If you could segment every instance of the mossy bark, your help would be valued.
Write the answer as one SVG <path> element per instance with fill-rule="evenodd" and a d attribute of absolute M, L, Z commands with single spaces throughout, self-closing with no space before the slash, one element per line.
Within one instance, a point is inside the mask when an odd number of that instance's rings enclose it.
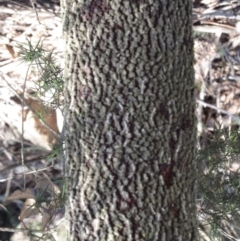
<path fill-rule="evenodd" d="M 166 0 L 110 0 L 62 0 L 63 24 L 65 39 L 65 69 L 66 87 L 65 91 L 66 109 L 66 153 L 69 197 L 68 206 L 70 225 L 71 240 L 92 241 L 141 241 L 160 240 L 164 241 L 177 240 L 198 240 L 195 200 L 195 188 L 196 174 L 195 151 L 196 144 L 193 57 L 193 48 L 191 10 L 191 0 L 170 1 Z"/>

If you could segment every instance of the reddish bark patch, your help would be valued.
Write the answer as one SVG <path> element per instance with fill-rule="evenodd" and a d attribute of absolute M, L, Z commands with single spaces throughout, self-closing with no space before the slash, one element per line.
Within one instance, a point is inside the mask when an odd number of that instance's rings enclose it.
<path fill-rule="evenodd" d="M 173 185 L 173 178 L 175 177 L 175 173 L 173 172 L 173 168 L 175 164 L 175 162 L 173 161 L 169 164 L 166 163 L 160 164 L 159 170 L 159 174 L 162 175 L 163 179 L 165 183 L 168 188 Z"/>

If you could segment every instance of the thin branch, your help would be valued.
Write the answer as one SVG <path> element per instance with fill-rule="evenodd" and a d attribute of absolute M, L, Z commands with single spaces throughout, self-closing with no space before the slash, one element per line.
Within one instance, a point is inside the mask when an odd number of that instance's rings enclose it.
<path fill-rule="evenodd" d="M 40 20 L 39 19 L 38 13 L 35 6 L 36 2 L 36 0 L 30 0 L 32 5 L 32 7 L 36 15 L 38 23 L 41 24 Z"/>
<path fill-rule="evenodd" d="M 6 172 L 6 171 L 14 168 L 20 165 L 18 163 L 14 163 L 12 164 L 11 164 L 7 166 L 2 169 L 0 169 L 0 174 Z M 38 156 L 31 159 L 27 160 L 25 160 L 26 165 L 27 164 L 35 161 L 38 161 L 42 159 L 46 159 L 48 157 L 46 156 Z"/>
<path fill-rule="evenodd" d="M 197 100 L 198 103 L 206 107 L 208 107 L 212 109 L 217 110 L 217 111 L 230 117 L 234 120 L 240 123 L 240 118 L 224 110 L 213 105 L 207 103 L 201 100 Z"/>
<path fill-rule="evenodd" d="M 22 131 L 21 136 L 21 159 L 22 167 L 24 167 L 24 103 L 22 100 L 22 120 L 21 127 Z M 30 66 L 28 66 L 24 81 L 23 90 L 22 96 L 23 95 L 22 99 L 24 100 L 24 96 L 26 87 L 26 83 L 29 71 L 30 70 Z M 23 189 L 25 190 L 26 188 L 26 181 L 25 172 L 25 168 L 23 168 L 24 170 L 24 185 Z"/>
<path fill-rule="evenodd" d="M 28 175 L 43 171 L 47 170 L 53 166 L 50 166 L 48 167 L 37 170 L 34 170 L 26 173 L 22 173 L 12 174 L 14 175 L 8 178 L 2 179 L 0 179 L 0 183 L 3 182 L 5 182 L 9 180 L 14 178 L 15 177 L 21 175 L 19 176 L 24 175 Z"/>
<path fill-rule="evenodd" d="M 0 227 L 0 231 L 7 232 L 20 232 L 35 233 L 39 233 L 46 234 L 54 232 L 54 230 L 50 230 L 46 231 L 36 230 L 22 229 L 8 228 L 4 227 Z"/>

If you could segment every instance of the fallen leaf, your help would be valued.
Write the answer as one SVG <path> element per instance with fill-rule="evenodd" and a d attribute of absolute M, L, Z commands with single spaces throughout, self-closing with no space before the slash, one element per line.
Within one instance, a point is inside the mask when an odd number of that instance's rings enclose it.
<path fill-rule="evenodd" d="M 25 199 L 35 199 L 35 198 L 32 192 L 28 187 L 25 191 L 23 191 L 17 190 L 12 193 L 6 200 L 10 200 Z"/>

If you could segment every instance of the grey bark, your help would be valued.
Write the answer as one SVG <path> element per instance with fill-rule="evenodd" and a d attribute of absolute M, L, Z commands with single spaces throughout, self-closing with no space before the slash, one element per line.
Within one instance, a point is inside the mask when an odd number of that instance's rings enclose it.
<path fill-rule="evenodd" d="M 141 0 L 137 1 L 123 0 L 62 0 L 64 34 L 66 46 L 65 65 L 66 88 L 65 92 L 66 106 L 66 151 L 68 182 L 68 204 L 71 240 L 91 241 L 95 240 L 108 241 L 147 241 L 198 240 L 195 199 L 196 166 L 195 159 L 196 134 L 194 90 L 192 23 L 191 18 L 191 0 L 170 1 L 166 0 Z"/>

